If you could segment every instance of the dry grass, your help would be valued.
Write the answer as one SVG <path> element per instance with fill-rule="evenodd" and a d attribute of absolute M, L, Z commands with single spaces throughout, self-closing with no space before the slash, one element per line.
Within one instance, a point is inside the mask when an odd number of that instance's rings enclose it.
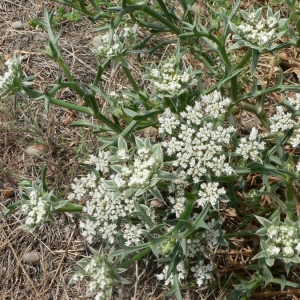
<path fill-rule="evenodd" d="M 41 170 L 44 165 L 48 165 L 48 179 L 63 196 L 68 192 L 70 184 L 82 168 L 78 162 L 83 161 L 84 157 L 97 149 L 97 138 L 89 131 L 68 127 L 68 124 L 78 119 L 78 114 L 53 106 L 48 114 L 44 111 L 44 103 L 22 100 L 17 110 L 13 111 L 13 105 L 8 101 L 0 103 L 0 210 L 5 208 L 19 199 L 18 186 L 22 179 L 35 180 L 40 177 Z M 72 215 L 62 215 L 58 217 L 59 228 L 49 224 L 43 230 L 32 233 L 21 230 L 22 216 L 14 215 L 0 219 L 0 300 L 45 299 L 93 299 L 85 296 L 85 284 L 68 285 L 68 274 L 79 259 L 88 255 L 86 245 L 79 233 L 76 221 Z M 0 50 L 6 59 L 11 58 L 14 53 L 20 53 L 23 57 L 22 65 L 26 75 L 36 75 L 35 90 L 43 91 L 49 83 L 54 83 L 61 74 L 61 70 L 41 52 L 45 49 L 43 43 L 48 37 L 44 30 L 31 28 L 27 22 L 32 19 L 42 18 L 44 9 L 52 10 L 56 7 L 51 1 L 25 0 L 3 0 L 0 4 Z M 91 83 L 96 72 L 96 62 L 90 50 L 93 32 L 97 25 L 84 20 L 80 23 L 73 23 L 66 21 L 61 28 L 62 34 L 59 44 L 63 55 L 71 66 L 71 70 L 77 81 L 86 84 Z M 259 240 L 245 239 L 231 239 L 237 250 L 220 249 L 215 253 L 218 266 L 215 276 L 220 280 L 215 293 L 204 292 L 207 296 L 200 296 L 198 291 L 187 289 L 184 299 L 224 299 L 224 294 L 231 275 L 238 274 L 246 279 L 252 276 L 245 268 L 257 250 Z M 151 263 L 152 257 L 148 257 L 150 263 L 143 262 L 133 267 L 125 276 L 133 280 L 131 285 L 117 287 L 113 299 L 119 300 L 123 299 L 148 300 L 162 299 L 164 287 L 154 279 L 158 266 Z M 285 81 L 295 83 L 300 68 L 299 51 L 294 49 L 282 52 L 281 61 L 285 69 Z M 263 56 L 260 63 L 258 74 L 262 81 L 270 85 L 274 84 L 278 75 L 278 69 L 269 57 Z M 253 299 L 298 299 L 298 291 L 278 291 L 277 287 L 270 286 L 257 292 Z M 234 210 L 225 210 L 222 217 L 229 233 L 235 231 L 243 220 L 237 214 Z M 104 85 L 107 89 L 125 87 L 127 82 L 117 71 L 111 74 L 106 73 Z M 57 97 L 80 105 L 81 100 L 68 89 L 59 92 Z M 32 251 L 37 252 L 39 256 L 37 263 L 29 263 L 23 260 L 23 255 Z M 30 145 L 37 146 L 44 151 L 36 157 L 28 155 L 24 150 Z M 14 21 L 21 21 L 25 27 L 15 30 L 12 26 Z M 200 63 L 187 57 L 187 62 L 198 68 L 202 67 Z M 259 178 L 248 177 L 247 180 L 259 186 Z M 243 127 L 248 120 L 242 115 L 237 115 Z M 281 95 L 273 94 L 271 100 L 276 102 L 281 101 Z M 257 224 L 251 223 L 249 229 L 254 229 Z M 134 67 L 136 75 L 141 71 Z M 263 205 L 269 205 L 267 198 Z M 296 280 L 292 274 L 290 280 Z M 205 82 L 208 86 L 212 82 Z"/>

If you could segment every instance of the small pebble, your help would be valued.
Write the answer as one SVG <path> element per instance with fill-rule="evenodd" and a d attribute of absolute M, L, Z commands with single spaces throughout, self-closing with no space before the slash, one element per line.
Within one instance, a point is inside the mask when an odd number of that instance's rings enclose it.
<path fill-rule="evenodd" d="M 95 36 L 92 40 L 92 44 L 94 49 L 96 49 L 100 46 L 101 42 L 101 36 L 99 35 L 100 36 Z"/>
<path fill-rule="evenodd" d="M 46 148 L 44 145 L 34 145 L 30 146 L 25 149 L 25 153 L 31 156 L 40 155 L 41 155 L 45 152 Z"/>
<path fill-rule="evenodd" d="M 38 261 L 39 261 L 40 257 L 38 253 L 39 252 L 34 251 L 30 251 L 32 252 L 29 252 L 23 255 L 23 256 L 22 260 L 27 263 L 34 263 Z"/>
<path fill-rule="evenodd" d="M 24 28 L 24 26 L 22 22 L 20 21 L 16 21 L 11 24 L 13 25 L 11 25 L 13 29 L 18 29 L 16 30 Z"/>

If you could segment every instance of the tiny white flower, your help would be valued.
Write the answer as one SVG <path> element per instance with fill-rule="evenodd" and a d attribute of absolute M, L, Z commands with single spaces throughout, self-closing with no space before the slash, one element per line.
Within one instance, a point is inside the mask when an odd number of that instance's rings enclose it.
<path fill-rule="evenodd" d="M 283 256 L 288 257 L 292 257 L 294 255 L 294 251 L 292 247 L 288 246 L 285 247 L 284 246 L 282 250 Z"/>
<path fill-rule="evenodd" d="M 283 107 L 281 106 L 276 106 L 276 112 L 271 118 L 270 116 L 270 120 L 272 124 L 270 127 L 272 133 L 275 133 L 279 131 L 285 131 L 292 128 L 293 127 L 295 123 L 292 119 L 292 115 L 291 113 L 287 113 L 285 112 Z"/>
<path fill-rule="evenodd" d="M 267 255 L 272 258 L 272 257 L 276 257 L 279 253 L 280 251 L 280 247 L 274 246 L 276 245 L 270 245 L 272 246 L 268 247 L 266 251 L 267 251 Z"/>

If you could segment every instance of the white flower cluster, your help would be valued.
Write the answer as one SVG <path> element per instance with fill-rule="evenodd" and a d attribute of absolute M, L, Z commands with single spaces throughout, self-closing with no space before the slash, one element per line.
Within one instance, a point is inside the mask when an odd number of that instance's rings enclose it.
<path fill-rule="evenodd" d="M 180 121 L 176 117 L 171 111 L 169 108 L 166 108 L 163 114 L 158 119 L 158 120 L 161 125 L 161 126 L 158 130 L 159 133 L 161 134 L 165 132 L 171 135 L 173 131 L 180 123 Z"/>
<path fill-rule="evenodd" d="M 223 98 L 220 92 L 219 91 L 215 91 L 209 95 L 205 95 L 201 97 L 203 102 L 204 101 L 206 105 L 205 110 L 206 113 L 211 115 L 215 119 L 219 117 L 220 114 L 224 114 L 226 112 L 225 108 L 230 104 L 231 100 L 227 97 Z"/>
<path fill-rule="evenodd" d="M 295 148 L 300 146 L 300 128 L 299 128 L 295 130 L 293 135 L 290 139 L 290 141 L 291 145 Z"/>
<path fill-rule="evenodd" d="M 140 243 L 143 239 L 144 231 L 141 224 L 134 225 L 132 224 L 125 224 L 125 227 L 123 231 L 123 236 L 126 241 L 125 244 L 127 246 L 136 245 Z"/>
<path fill-rule="evenodd" d="M 212 222 L 208 222 L 207 225 L 210 228 L 201 234 L 201 238 L 205 240 L 207 244 L 208 247 L 215 247 L 219 244 L 218 239 L 220 236 L 220 230 L 218 230 L 214 229 L 216 224 L 215 218 L 210 221 Z"/>
<path fill-rule="evenodd" d="M 214 268 L 213 264 L 210 264 L 204 265 L 204 261 L 202 260 L 195 266 L 191 267 L 191 271 L 192 271 L 198 285 L 198 287 L 201 287 L 206 284 L 213 278 L 212 273 L 212 272 Z"/>
<path fill-rule="evenodd" d="M 289 97 L 288 98 L 288 102 L 292 105 L 293 105 L 296 111 L 299 111 L 300 109 L 300 93 L 296 93 L 296 99 Z"/>
<path fill-rule="evenodd" d="M 83 270 L 78 271 L 73 275 L 71 279 L 71 283 L 75 283 L 84 279 L 87 275 L 89 278 L 87 286 L 88 286 L 87 291 L 88 294 L 93 292 L 97 289 L 100 289 L 100 292 L 98 292 L 94 299 L 97 300 L 106 300 L 110 297 L 113 284 L 113 280 L 111 277 L 111 271 L 104 260 L 99 256 L 93 256 L 83 268 Z"/>
<path fill-rule="evenodd" d="M 210 252 L 210 248 L 216 249 L 214 248 L 219 244 L 218 240 L 219 236 L 220 238 L 221 232 L 219 229 L 215 229 L 217 223 L 215 219 L 212 219 L 211 221 L 207 223 L 208 229 L 207 229 L 203 232 L 197 235 L 192 239 L 188 239 L 187 241 L 188 247 L 187 246 L 188 252 L 187 256 L 191 258 L 199 258 L 199 254 L 202 258 L 203 257 L 203 253 L 206 251 Z M 198 214 L 194 214 L 194 216 L 190 218 L 190 221 L 194 221 L 197 218 Z"/>
<path fill-rule="evenodd" d="M 0 95 L 4 93 L 9 89 L 11 84 L 12 84 L 17 71 L 17 69 L 20 63 L 20 59 L 16 58 L 15 59 L 9 60 L 8 59 L 5 63 L 6 68 L 7 66 L 7 70 L 2 77 L 1 75 L 0 77 Z"/>
<path fill-rule="evenodd" d="M 27 200 L 23 201 L 23 203 L 20 208 L 19 213 L 27 215 L 26 216 L 25 226 L 28 226 L 29 228 L 33 228 L 38 225 L 45 223 L 47 221 L 48 215 L 51 209 L 51 203 L 46 200 L 45 197 L 41 197 L 40 193 L 36 190 L 32 190 L 28 196 L 30 200 Z"/>
<path fill-rule="evenodd" d="M 210 182 L 206 183 L 202 183 L 201 185 L 201 189 L 198 193 L 198 196 L 197 203 L 199 206 L 203 206 L 209 202 L 211 206 L 215 206 L 220 199 L 220 195 L 225 195 L 226 193 L 225 189 L 223 187 L 219 189 L 219 183 L 217 182 Z"/>
<path fill-rule="evenodd" d="M 279 131 L 285 131 L 292 128 L 295 124 L 295 122 L 296 121 L 292 120 L 292 114 L 284 111 L 284 107 L 282 106 L 276 106 L 276 113 L 271 117 L 270 118 L 271 123 L 272 123 L 270 127 L 271 129 L 271 133 L 275 133 Z"/>
<path fill-rule="evenodd" d="M 124 160 L 125 161 L 129 159 L 129 155 L 126 150 L 127 149 L 119 149 L 117 152 L 117 156 L 120 160 Z"/>
<path fill-rule="evenodd" d="M 161 274 L 157 274 L 156 276 L 158 280 L 165 280 L 165 286 L 172 285 L 173 285 L 173 277 L 172 273 L 168 278 L 167 275 L 168 269 L 168 265 L 166 265 L 163 270 Z M 185 279 L 188 273 L 186 269 L 183 261 L 181 261 L 177 266 L 176 268 L 178 272 L 178 277 L 179 281 Z"/>
<path fill-rule="evenodd" d="M 172 207 L 171 212 L 176 214 L 176 217 L 179 218 L 185 208 L 186 200 L 184 193 L 185 189 L 188 185 L 188 182 L 181 178 L 179 178 L 169 183 L 168 189 L 170 194 L 174 194 L 174 196 L 168 196 L 168 199 L 172 205 Z"/>
<path fill-rule="evenodd" d="M 121 172 L 117 174 L 112 177 L 115 183 L 119 189 L 136 188 L 140 187 L 145 188 L 149 185 L 153 175 L 160 169 L 161 165 L 159 161 L 151 151 L 150 149 L 146 148 L 141 148 L 137 150 L 137 154 L 134 159 L 133 165 L 127 166 L 123 166 Z"/>
<path fill-rule="evenodd" d="M 111 91 L 108 95 L 115 103 L 115 108 L 117 109 L 125 107 L 125 108 L 130 106 L 132 103 L 132 98 L 127 95 L 127 94 L 123 92 L 119 92 Z"/>
<path fill-rule="evenodd" d="M 136 24 L 134 27 L 125 27 L 118 35 L 115 31 L 111 42 L 110 39 L 110 35 L 111 34 L 107 33 L 100 37 L 99 41 L 97 42 L 98 46 L 93 52 L 98 55 L 103 57 L 110 58 L 114 57 L 119 55 L 134 42 L 137 35 L 137 32 L 138 28 Z"/>
<path fill-rule="evenodd" d="M 200 177 L 206 174 L 210 171 L 217 176 L 224 174 L 229 175 L 233 173 L 233 169 L 231 167 L 226 161 L 226 156 L 222 154 L 223 146 L 229 145 L 231 136 L 231 133 L 235 131 L 234 127 L 231 126 L 227 128 L 219 126 L 215 129 L 212 123 L 208 122 L 198 129 L 195 127 L 200 124 L 202 115 L 197 116 L 194 112 L 200 108 L 199 103 L 196 103 L 195 108 L 191 107 L 187 107 L 186 112 L 181 113 L 181 117 L 184 123 L 178 129 L 179 135 L 163 142 L 162 144 L 167 150 L 168 155 L 175 155 L 176 158 L 172 165 L 182 168 L 185 177 L 191 176 L 195 184 L 200 181 Z M 165 130 L 162 123 L 159 130 Z"/>
<path fill-rule="evenodd" d="M 194 75 L 190 68 L 183 71 L 179 70 L 177 67 L 178 62 L 175 58 L 171 58 L 165 62 L 164 61 L 159 69 L 157 66 L 152 65 L 149 72 L 149 76 L 147 77 L 151 82 L 151 86 L 157 93 L 159 97 L 172 97 L 177 96 L 187 91 L 188 86 L 194 83 L 193 79 Z"/>
<path fill-rule="evenodd" d="M 93 155 L 90 155 L 88 160 L 85 163 L 89 164 L 94 165 L 96 170 L 99 171 L 101 171 L 103 173 L 107 173 L 109 170 L 108 166 L 109 164 L 108 159 L 110 155 L 110 152 L 108 151 L 99 151 L 97 156 Z"/>
<path fill-rule="evenodd" d="M 123 28 L 123 33 L 122 35 L 126 40 L 131 42 L 134 41 L 137 35 L 137 25 L 133 26 L 135 27 L 127 27 Z"/>
<path fill-rule="evenodd" d="M 278 18 L 270 15 L 266 21 L 263 17 L 260 17 L 260 13 L 251 12 L 250 14 L 244 13 L 245 22 L 236 27 L 236 33 L 239 36 L 233 38 L 241 38 L 249 42 L 254 45 L 256 45 L 261 48 L 268 48 L 274 39 L 276 39 L 276 28 L 275 28 L 278 24 Z"/>
<path fill-rule="evenodd" d="M 191 258 L 196 258 L 197 256 L 197 254 L 201 253 L 201 254 L 203 253 L 205 249 L 203 245 L 202 244 L 201 239 L 197 238 L 192 239 L 188 239 L 187 241 L 188 247 L 187 246 L 188 251 L 187 256 Z"/>
<path fill-rule="evenodd" d="M 284 224 L 280 224 L 278 225 L 272 225 L 268 228 L 267 233 L 270 242 L 269 246 L 266 250 L 267 255 L 272 258 L 276 257 L 281 251 L 283 257 L 289 258 L 293 256 L 300 251 L 300 234 L 299 229 L 295 226 L 291 226 Z"/>
<path fill-rule="evenodd" d="M 93 50 L 94 53 L 100 56 L 110 58 L 116 56 L 117 56 L 121 53 L 124 48 L 124 47 L 123 43 L 120 42 L 118 36 L 116 35 L 113 36 L 113 41 L 110 42 L 110 37 L 109 33 L 107 33 L 100 37 L 99 43 L 100 45 L 96 48 L 98 49 Z"/>
<path fill-rule="evenodd" d="M 242 155 L 245 160 L 251 159 L 254 161 L 258 161 L 259 159 L 259 155 L 260 151 L 263 151 L 265 146 L 265 142 L 261 142 L 257 141 L 258 134 L 258 130 L 254 127 L 253 127 L 250 134 L 248 138 L 242 138 L 239 140 L 239 144 L 237 150 L 236 148 L 236 153 L 240 155 Z"/>
<path fill-rule="evenodd" d="M 104 239 L 113 244 L 118 233 L 116 224 L 118 219 L 127 216 L 135 210 L 134 199 L 121 196 L 115 199 L 114 192 L 109 191 L 109 190 L 104 179 L 100 178 L 97 183 L 97 188 L 86 189 L 86 194 L 91 198 L 87 201 L 83 211 L 90 217 L 80 222 L 80 226 L 83 231 L 83 235 L 89 243 L 92 243 L 95 238 L 100 236 Z"/>
<path fill-rule="evenodd" d="M 100 236 L 111 244 L 114 243 L 117 233 L 117 228 L 116 221 L 121 217 L 125 217 L 135 210 L 134 203 L 134 199 L 122 196 L 122 194 L 116 198 L 114 192 L 110 191 L 104 178 L 98 178 L 94 173 L 90 173 L 80 179 L 76 178 L 71 186 L 73 192 L 69 194 L 68 199 L 71 200 L 76 199 L 81 200 L 85 197 L 88 199 L 83 210 L 88 216 L 79 223 L 83 231 L 82 233 L 89 243 L 92 243 L 95 238 Z M 109 171 L 108 164 L 109 166 L 109 152 L 105 151 L 99 151 L 98 156 L 91 155 L 87 163 L 94 165 L 97 170 L 106 173 Z"/>
<path fill-rule="evenodd" d="M 142 147 L 137 150 L 133 161 L 128 161 L 129 156 L 126 149 L 120 148 L 116 153 L 116 157 L 123 161 L 123 165 L 115 166 L 118 172 L 109 175 L 109 167 L 114 168 L 110 161 L 110 157 L 113 158 L 108 151 L 99 151 L 98 156 L 91 155 L 86 163 L 93 165 L 97 171 L 103 172 L 101 178 L 92 172 L 80 178 L 76 178 L 71 185 L 72 191 L 68 197 L 69 201 L 75 199 L 81 201 L 86 200 L 83 212 L 86 213 L 86 218 L 82 219 L 80 223 L 82 230 L 82 234 L 89 243 L 100 237 L 112 244 L 115 242 L 119 229 L 117 225 L 117 220 L 127 217 L 136 210 L 134 203 L 135 199 L 133 195 L 136 189 L 141 188 L 146 188 L 150 185 L 153 175 L 161 168 L 161 162 L 150 149 Z M 147 225 L 142 219 L 138 225 L 125 224 L 123 233 L 127 245 L 137 244 L 143 239 L 143 227 L 147 229 Z M 145 213 L 154 221 L 153 211 L 149 209 L 145 209 Z"/>
<path fill-rule="evenodd" d="M 193 107 L 188 105 L 185 109 L 186 111 L 180 113 L 181 118 L 183 118 L 186 124 L 189 125 L 200 125 L 204 116 L 203 116 L 202 112 L 203 108 L 201 102 L 197 101 Z"/>

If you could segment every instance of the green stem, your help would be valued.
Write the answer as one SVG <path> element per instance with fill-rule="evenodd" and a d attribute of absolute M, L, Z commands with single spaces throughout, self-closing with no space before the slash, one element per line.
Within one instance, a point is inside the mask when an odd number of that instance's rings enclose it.
<path fill-rule="evenodd" d="M 89 16 L 93 16 L 91 17 L 95 16 L 95 14 L 87 10 L 85 4 L 84 0 L 78 0 L 79 2 L 80 7 L 82 12 L 87 15 Z"/>
<path fill-rule="evenodd" d="M 135 92 L 138 92 L 139 91 L 139 87 L 132 75 L 129 69 L 130 68 L 125 65 L 129 65 L 128 64 L 124 58 L 122 57 L 120 58 L 123 70 L 131 84 Z"/>
<path fill-rule="evenodd" d="M 94 116 L 103 123 L 110 127 L 113 130 L 118 133 L 123 133 L 121 128 L 97 111 L 94 111 L 90 108 L 81 106 L 67 102 L 51 97 L 49 99 L 50 103 L 58 106 L 77 111 L 86 114 L 93 116 Z M 24 87 L 24 91 L 25 90 L 27 94 L 31 95 L 37 98 L 42 97 L 45 95 L 43 94 Z M 136 123 L 135 121 L 134 125 L 134 127 Z"/>
<path fill-rule="evenodd" d="M 91 115 L 93 115 L 93 113 L 91 109 L 90 108 L 81 106 L 67 102 L 51 97 L 49 102 L 55 105 L 69 109 L 70 109 L 83 113 Z M 38 98 L 44 96 L 44 94 L 30 89 L 26 87 L 24 87 L 25 92 L 29 95 L 34 96 L 32 97 Z"/>
<path fill-rule="evenodd" d="M 233 69 L 233 71 L 243 68 L 248 62 L 252 56 L 252 49 L 248 49 L 246 53 L 240 61 Z"/>
<path fill-rule="evenodd" d="M 73 76 L 72 76 L 70 71 L 68 67 L 62 58 L 60 56 L 56 59 L 55 59 L 56 61 L 63 70 L 68 79 L 68 81 L 73 82 L 74 82 Z"/>
<path fill-rule="evenodd" d="M 82 205 L 78 205 L 73 203 L 66 203 L 64 206 L 54 211 L 57 213 L 63 213 L 67 212 L 74 213 L 81 213 L 83 211 L 83 207 Z"/>
<path fill-rule="evenodd" d="M 93 0 L 88 0 L 91 5 L 97 12 L 101 12 L 100 8 L 99 8 Z"/>
<path fill-rule="evenodd" d="M 149 247 L 147 248 L 130 259 L 122 263 L 118 266 L 116 267 L 121 268 L 125 268 L 132 264 L 133 263 L 139 260 L 143 257 L 147 255 L 147 254 L 151 252 L 151 247 Z"/>
<path fill-rule="evenodd" d="M 237 102 L 238 88 L 237 76 L 234 76 L 231 80 L 231 95 L 232 103 L 234 104 Z M 251 49 L 248 49 L 247 53 L 245 55 L 239 63 L 234 67 L 232 71 L 234 71 L 240 69 L 244 67 L 251 57 L 252 53 Z M 227 57 L 227 54 L 226 55 Z"/>
<path fill-rule="evenodd" d="M 237 100 L 238 86 L 237 80 L 237 76 L 234 76 L 231 80 L 231 98 L 232 104 L 235 104 Z"/>
<path fill-rule="evenodd" d="M 195 201 L 189 200 L 187 203 L 186 207 L 183 213 L 181 214 L 180 219 L 181 220 L 188 220 L 189 217 L 192 212 L 192 211 L 194 207 Z M 179 232 L 181 228 L 185 225 L 185 222 L 181 221 L 179 221 L 176 225 L 171 231 L 170 234 Z"/>
<path fill-rule="evenodd" d="M 150 6 L 146 5 L 144 5 L 137 9 L 145 12 L 147 12 L 146 13 L 162 23 L 163 24 L 167 26 L 170 30 L 172 32 L 177 35 L 179 35 L 181 32 L 181 30 L 170 21 L 162 16 L 161 14 L 151 9 Z"/>
<path fill-rule="evenodd" d="M 93 86 L 97 86 L 99 82 L 100 81 L 104 70 L 109 63 L 110 63 L 111 59 L 107 59 L 103 64 L 98 66 L 98 68 L 96 76 L 93 83 Z"/>

